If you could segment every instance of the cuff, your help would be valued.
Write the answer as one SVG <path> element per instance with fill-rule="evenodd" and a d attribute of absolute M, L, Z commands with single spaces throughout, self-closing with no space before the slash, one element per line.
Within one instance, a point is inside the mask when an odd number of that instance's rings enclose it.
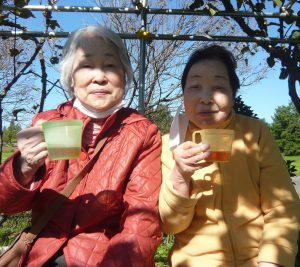
<path fill-rule="evenodd" d="M 287 267 L 296 265 L 295 264 L 295 259 L 296 255 L 294 251 L 293 252 L 290 248 L 284 247 L 278 247 L 278 245 L 267 243 L 268 244 L 264 244 L 261 246 L 258 258 L 258 262 L 270 262 L 281 265 Z"/>
<path fill-rule="evenodd" d="M 176 190 L 174 190 L 173 186 L 170 179 L 165 179 L 162 185 L 161 190 L 161 194 L 168 206 L 178 212 L 183 213 L 188 211 L 194 208 L 198 201 L 198 200 L 201 196 L 201 194 L 195 194 L 193 195 L 189 198 L 184 197 L 178 194 Z"/>

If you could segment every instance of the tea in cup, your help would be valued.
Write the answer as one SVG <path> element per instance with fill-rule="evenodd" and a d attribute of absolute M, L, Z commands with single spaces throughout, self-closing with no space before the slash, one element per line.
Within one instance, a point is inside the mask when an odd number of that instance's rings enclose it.
<path fill-rule="evenodd" d="M 55 120 L 53 121 L 48 121 L 42 124 L 43 132 L 44 132 L 44 136 L 49 154 L 50 160 L 61 160 L 79 158 L 81 149 L 82 129 L 83 124 L 81 120 Z"/>
<path fill-rule="evenodd" d="M 201 129 L 203 130 L 195 131 L 193 132 L 192 137 L 193 142 L 198 143 L 199 138 L 196 137 L 200 137 L 201 142 L 210 145 L 210 149 L 211 155 L 207 158 L 204 160 L 211 162 L 225 162 L 230 160 L 232 143 L 234 138 L 234 131 L 229 129 Z"/>

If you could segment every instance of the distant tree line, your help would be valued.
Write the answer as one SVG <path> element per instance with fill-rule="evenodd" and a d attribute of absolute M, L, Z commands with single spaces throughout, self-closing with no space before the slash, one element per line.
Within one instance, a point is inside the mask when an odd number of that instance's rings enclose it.
<path fill-rule="evenodd" d="M 14 119 L 12 119 L 8 127 L 4 127 L 3 130 L 3 145 L 6 146 L 14 147 L 17 141 L 16 138 L 17 133 L 21 130 L 21 128 L 20 124 L 16 123 Z"/>
<path fill-rule="evenodd" d="M 270 127 L 272 133 L 282 153 L 286 156 L 300 156 L 300 116 L 295 107 L 291 102 L 288 106 L 280 106 L 276 108 L 275 113 L 273 117 L 273 121 Z"/>

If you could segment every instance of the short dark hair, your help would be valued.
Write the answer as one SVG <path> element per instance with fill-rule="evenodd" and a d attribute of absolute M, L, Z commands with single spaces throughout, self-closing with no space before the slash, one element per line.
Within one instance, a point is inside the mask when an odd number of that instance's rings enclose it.
<path fill-rule="evenodd" d="M 181 82 L 182 89 L 184 92 L 184 86 L 185 88 L 187 76 L 190 69 L 193 65 L 203 60 L 218 60 L 224 63 L 227 69 L 229 77 L 230 84 L 232 88 L 233 94 L 234 99 L 237 92 L 240 87 L 240 82 L 235 70 L 237 66 L 235 58 L 231 52 L 226 49 L 222 46 L 216 45 L 209 46 L 198 49 L 192 53 L 187 62 L 183 71 Z"/>

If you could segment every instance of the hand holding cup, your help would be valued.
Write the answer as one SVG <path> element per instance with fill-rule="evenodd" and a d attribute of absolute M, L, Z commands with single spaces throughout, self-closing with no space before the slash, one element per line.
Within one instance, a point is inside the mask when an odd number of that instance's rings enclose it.
<path fill-rule="evenodd" d="M 18 181 L 24 185 L 28 184 L 32 179 L 33 179 L 34 175 L 39 168 L 43 165 L 48 155 L 47 147 L 44 138 L 44 136 L 41 125 L 45 120 L 39 120 L 34 126 L 20 131 L 17 135 L 17 145 L 20 152 L 20 156 L 17 160 L 17 170 L 20 170 L 20 175 L 24 178 Z"/>
<path fill-rule="evenodd" d="M 174 189 L 187 198 L 189 195 L 189 188 L 191 177 L 196 170 L 203 168 L 211 164 L 211 162 L 204 162 L 205 159 L 210 156 L 210 152 L 208 151 L 210 146 L 206 144 L 196 144 L 190 141 L 188 141 L 181 144 L 173 150 L 173 157 L 175 161 L 175 165 L 172 171 L 171 179 Z"/>

